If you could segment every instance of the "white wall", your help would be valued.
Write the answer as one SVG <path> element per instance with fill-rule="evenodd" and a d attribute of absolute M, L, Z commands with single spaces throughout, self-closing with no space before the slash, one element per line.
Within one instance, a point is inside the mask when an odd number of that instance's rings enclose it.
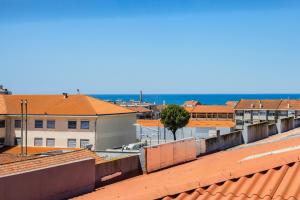
<path fill-rule="evenodd" d="M 104 150 L 108 148 L 112 148 L 119 147 L 123 145 L 125 145 L 136 142 L 136 130 L 134 125 L 136 122 L 136 114 L 134 113 L 132 114 L 109 115 L 101 116 L 99 116 L 96 123 L 96 144 L 95 149 L 98 150 Z"/>
<path fill-rule="evenodd" d="M 95 123 L 96 117 L 64 117 L 42 116 L 34 116 L 33 118 L 31 115 L 28 119 L 28 133 L 27 138 L 28 146 L 34 146 L 34 138 L 43 138 L 43 146 L 46 146 L 46 138 L 55 138 L 55 147 L 60 147 L 64 148 L 68 147 L 68 142 L 67 144 L 68 139 L 76 139 L 76 148 L 80 148 L 80 139 L 88 139 L 90 144 L 95 145 Z M 9 117 L 10 126 L 9 128 L 10 132 L 6 138 L 6 145 L 15 145 L 15 137 L 21 137 L 21 128 L 15 128 L 15 119 L 22 119 L 19 117 Z M 68 129 L 68 121 L 70 120 L 77 121 L 77 129 Z M 80 129 L 80 120 L 89 121 L 89 129 Z M 55 129 L 47 129 L 47 120 L 55 120 Z M 43 120 L 43 128 L 35 128 L 35 120 Z M 25 144 L 25 139 L 24 139 L 23 144 Z M 25 138 L 25 129 L 24 131 L 24 136 Z"/>
<path fill-rule="evenodd" d="M 5 128 L 0 128 L 0 138 L 5 138 L 6 132 L 7 123 L 6 121 Z M 0 116 L 0 120 L 5 120 L 7 119 L 3 116 Z"/>

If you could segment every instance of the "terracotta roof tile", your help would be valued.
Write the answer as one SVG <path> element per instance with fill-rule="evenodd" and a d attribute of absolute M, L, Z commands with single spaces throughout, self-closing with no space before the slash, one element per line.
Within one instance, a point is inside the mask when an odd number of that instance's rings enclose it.
<path fill-rule="evenodd" d="M 199 158 L 194 161 L 153 173 L 140 176 L 107 186 L 91 193 L 78 197 L 78 199 L 115 199 L 151 199 L 164 198 L 168 199 L 190 197 L 186 199 L 270 199 L 273 197 L 278 199 L 283 198 L 287 199 L 300 198 L 300 171 L 299 166 L 300 150 L 292 150 L 279 153 L 274 153 L 248 160 L 242 160 L 250 156 L 297 146 L 299 146 L 300 138 L 290 138 L 285 140 L 276 142 L 257 145 L 244 148 L 221 152 Z"/>
<path fill-rule="evenodd" d="M 300 110 L 300 100 L 282 100 L 278 108 L 279 109 L 286 109 L 284 110 L 289 109 Z"/>
<path fill-rule="evenodd" d="M 139 113 L 146 113 L 151 112 L 151 110 L 146 108 L 142 106 L 130 106 L 126 107 L 126 108 Z"/>
<path fill-rule="evenodd" d="M 190 120 L 187 126 L 188 127 L 226 127 L 231 128 L 235 126 L 235 122 L 234 121 L 226 120 Z M 137 120 L 137 124 L 147 127 L 156 127 L 158 126 L 163 127 L 163 124 L 159 121 L 161 120 Z"/>
<path fill-rule="evenodd" d="M 9 174 L 22 172 L 39 169 L 51 166 L 70 162 L 87 158 L 94 158 L 95 160 L 95 164 L 97 164 L 103 162 L 107 162 L 101 158 L 94 153 L 86 149 L 82 149 L 84 150 L 70 151 L 72 152 L 63 153 L 55 155 L 44 156 L 42 157 L 37 157 L 26 160 L 19 161 L 11 163 L 1 164 L 0 167 L 0 176 L 9 175 Z"/>
<path fill-rule="evenodd" d="M 70 95 L 66 98 L 62 95 L 0 95 L 0 114 L 20 114 L 20 99 L 28 99 L 28 114 L 43 114 L 56 115 L 100 115 L 115 114 L 130 113 L 134 113 L 134 111 L 128 109 L 117 105 L 94 98 L 89 96 L 83 95 Z"/>
<path fill-rule="evenodd" d="M 279 106 L 281 102 L 281 100 L 249 100 L 243 99 L 239 101 L 235 107 L 235 109 L 261 109 L 274 110 L 278 109 Z"/>

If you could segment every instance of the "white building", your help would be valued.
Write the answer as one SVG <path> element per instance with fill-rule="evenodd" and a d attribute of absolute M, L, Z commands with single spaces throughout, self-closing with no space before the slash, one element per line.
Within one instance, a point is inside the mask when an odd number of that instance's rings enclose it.
<path fill-rule="evenodd" d="M 109 148 L 119 147 L 125 144 L 136 142 L 135 131 L 136 113 L 126 108 L 103 101 L 84 95 L 66 95 L 0 95 L 0 142 L 10 146 L 18 144 L 21 144 L 21 115 L 20 100 L 28 99 L 28 127 L 27 142 L 28 146 L 37 146 L 60 147 L 64 148 L 68 147 L 73 148 L 77 148 L 84 147 L 88 144 L 92 144 L 94 150 L 103 150 Z M 25 132 L 23 143 L 25 146 Z"/>

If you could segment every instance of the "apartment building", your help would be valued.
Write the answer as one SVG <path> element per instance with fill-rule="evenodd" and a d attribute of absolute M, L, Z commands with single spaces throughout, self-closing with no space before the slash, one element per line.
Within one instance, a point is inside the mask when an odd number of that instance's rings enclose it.
<path fill-rule="evenodd" d="M 243 129 L 245 125 L 264 121 L 268 121 L 272 123 L 276 123 L 278 119 L 287 117 L 291 116 L 300 117 L 300 100 L 251 100 L 241 99 L 234 108 L 235 112 L 236 129 Z"/>
<path fill-rule="evenodd" d="M 191 109 L 191 108 L 186 109 L 191 115 L 191 119 L 194 120 L 234 120 L 234 110 L 232 106 L 222 105 L 198 105 Z"/>
<path fill-rule="evenodd" d="M 91 144 L 95 150 L 103 150 L 107 148 L 119 147 L 125 144 L 131 143 L 136 141 L 134 124 L 136 121 L 136 113 L 132 110 L 87 96 L 83 95 L 0 95 L 0 143 L 10 146 L 21 144 L 21 121 L 20 100 L 28 99 L 28 127 L 27 142 L 28 146 L 37 146 L 81 148 Z M 25 136 L 22 144 L 25 144 Z"/>

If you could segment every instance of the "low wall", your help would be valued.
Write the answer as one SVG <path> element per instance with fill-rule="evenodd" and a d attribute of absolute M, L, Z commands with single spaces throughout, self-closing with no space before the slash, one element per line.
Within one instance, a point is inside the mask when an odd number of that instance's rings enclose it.
<path fill-rule="evenodd" d="M 243 143 L 242 136 L 242 132 L 240 131 L 236 131 L 226 134 L 222 135 L 218 134 L 216 135 L 218 136 L 206 139 L 201 139 L 197 141 L 197 155 L 202 155 L 212 153 L 218 151 L 224 150 L 241 144 Z"/>
<path fill-rule="evenodd" d="M 294 128 L 296 128 L 300 127 L 300 118 L 295 118 L 294 121 Z"/>
<path fill-rule="evenodd" d="M 103 163 L 97 164 L 95 168 L 96 186 L 97 187 L 101 187 L 110 184 L 142 174 L 143 173 L 138 155 L 134 155 L 134 156 L 127 157 L 114 160 Z"/>
<path fill-rule="evenodd" d="M 293 129 L 294 127 L 294 117 L 288 117 L 286 118 L 280 119 L 279 122 L 279 127 L 280 133 L 282 133 Z"/>
<path fill-rule="evenodd" d="M 187 138 L 189 139 L 180 140 L 169 143 L 162 144 L 154 146 L 146 147 L 144 149 L 145 153 L 145 169 L 147 173 L 152 172 L 164 168 L 171 166 L 189 161 L 196 159 L 196 146 L 195 139 L 193 138 Z"/>
<path fill-rule="evenodd" d="M 268 136 L 272 136 L 273 135 L 278 134 L 278 130 L 276 124 L 277 123 L 271 123 L 273 124 L 269 124 L 268 127 Z"/>
<path fill-rule="evenodd" d="M 243 131 L 243 138 L 245 144 L 257 141 L 265 138 L 268 137 L 269 132 L 268 129 L 268 122 L 263 122 L 259 123 L 246 126 L 244 130 Z"/>
<path fill-rule="evenodd" d="M 95 159 L 86 159 L 79 161 L 61 165 L 53 166 L 46 168 L 5 176 L 0 177 L 0 199 L 11 200 L 21 199 L 24 200 L 38 200 L 42 199 L 46 200 L 59 199 L 65 199 L 69 198 L 93 191 L 95 182 Z"/>

